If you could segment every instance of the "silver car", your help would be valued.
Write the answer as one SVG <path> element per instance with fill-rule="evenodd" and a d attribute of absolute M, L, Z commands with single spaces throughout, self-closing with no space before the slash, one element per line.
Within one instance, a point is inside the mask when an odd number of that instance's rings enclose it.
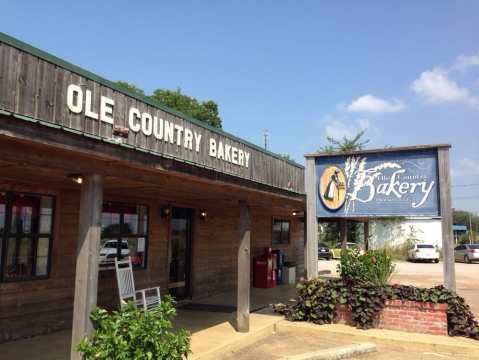
<path fill-rule="evenodd" d="M 462 245 L 458 245 L 454 250 L 455 260 L 458 261 L 462 261 L 466 263 L 471 263 L 475 261 L 479 261 L 479 244 L 464 244 Z"/>

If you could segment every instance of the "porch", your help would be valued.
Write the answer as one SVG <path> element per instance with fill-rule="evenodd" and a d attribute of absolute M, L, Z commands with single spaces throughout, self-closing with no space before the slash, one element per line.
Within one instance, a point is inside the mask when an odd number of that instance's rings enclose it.
<path fill-rule="evenodd" d="M 119 234 L 114 242 L 117 251 L 122 252 L 124 239 L 128 239 L 128 250 L 131 256 L 137 255 L 138 265 L 134 277 L 138 289 L 160 285 L 163 295 L 179 284 L 184 288 L 183 296 L 204 305 L 204 298 L 211 305 L 217 295 L 217 304 L 231 308 L 240 303 L 229 313 L 190 312 L 185 327 L 193 331 L 234 319 L 236 330 L 241 317 L 246 331 L 248 311 L 273 300 L 257 300 L 263 297 L 261 290 L 248 301 L 252 257 L 262 254 L 266 245 L 285 251 L 287 260 L 297 263 L 297 275 L 301 275 L 304 253 L 304 222 L 292 213 L 304 210 L 304 196 L 291 196 L 283 191 L 271 192 L 262 186 L 253 188 L 242 184 L 231 183 L 223 179 L 199 176 L 166 169 L 146 155 L 140 164 L 135 158 L 124 162 L 130 152 L 119 151 L 117 155 L 108 158 L 16 138 L 3 134 L 0 149 L 2 156 L 0 174 L 0 189 L 7 199 L 6 206 L 7 212 L 14 208 L 16 199 L 22 199 L 18 206 L 31 207 L 46 196 L 55 206 L 50 208 L 52 229 L 48 246 L 48 267 L 43 278 L 23 279 L 24 271 L 19 269 L 36 269 L 29 257 L 15 257 L 20 266 L 8 268 L 10 281 L 0 283 L 0 343 L 66 329 L 72 326 L 72 313 L 81 316 L 82 325 L 73 328 L 88 328 L 87 317 L 93 304 L 108 308 L 116 307 L 118 300 L 114 269 L 102 267 L 101 259 L 88 255 L 113 240 L 104 239 L 104 215 L 126 211 L 122 218 L 142 219 L 143 223 L 134 223 L 126 236 Z M 189 253 L 182 275 L 186 281 L 171 281 L 171 253 L 173 232 L 173 217 L 165 209 L 190 209 L 190 225 L 187 230 L 191 234 Z M 69 341 L 62 338 L 70 332 L 63 332 L 46 336 L 52 350 L 34 350 L 35 357 L 44 352 L 51 357 L 53 351 L 61 351 Z M 288 222 L 287 243 L 272 244 L 272 227 L 274 218 Z M 34 339 L 2 345 L 2 351 L 31 351 L 46 342 Z M 74 301 L 82 299 L 83 310 L 73 311 Z M 98 283 L 84 281 L 92 277 L 98 271 Z M 82 184 L 72 181 L 84 174 Z M 84 251 L 79 265 L 81 243 Z M 240 285 L 242 300 L 236 296 Z M 43 210 L 37 209 L 30 213 L 41 214 Z M 79 283 L 92 288 L 78 288 Z M 115 229 L 113 221 L 108 228 Z M 74 292 L 81 291 L 81 298 Z M 0 126 L 4 125 L 0 115 Z M 135 212 L 140 207 L 143 212 Z"/>
<path fill-rule="evenodd" d="M 250 316 L 250 334 L 238 333 L 235 328 L 236 311 L 234 309 L 236 298 L 235 293 L 222 293 L 207 299 L 199 300 L 198 303 L 211 305 L 210 311 L 196 310 L 185 310 L 180 308 L 174 322 L 175 328 L 184 328 L 191 332 L 192 359 L 198 359 L 213 351 L 235 343 L 244 339 L 249 335 L 263 334 L 265 332 L 271 332 L 274 324 L 283 318 L 272 313 L 268 305 L 277 302 L 286 302 L 297 294 L 294 285 L 282 285 L 274 288 L 267 289 L 251 288 L 251 308 L 253 312 Z M 71 330 L 63 330 L 49 334 L 37 336 L 32 338 L 0 344 L 0 354 L 7 359 L 12 360 L 34 359 L 39 360 L 66 360 L 70 358 Z M 216 305 L 218 311 L 214 310 Z"/>

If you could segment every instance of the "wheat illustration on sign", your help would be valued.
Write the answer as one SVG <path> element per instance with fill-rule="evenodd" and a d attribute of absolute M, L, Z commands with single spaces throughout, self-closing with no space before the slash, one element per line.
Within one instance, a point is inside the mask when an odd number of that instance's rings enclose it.
<path fill-rule="evenodd" d="M 362 156 L 353 157 L 355 156 L 346 158 L 345 166 L 345 170 L 347 181 L 347 188 L 352 190 L 347 192 L 345 212 L 347 213 L 355 211 L 355 205 L 357 201 L 362 202 L 368 202 L 372 200 L 375 192 L 370 191 L 370 196 L 365 199 L 360 198 L 358 194 L 364 187 L 374 187 L 374 180 L 378 178 L 384 169 L 402 169 L 399 164 L 391 162 L 385 162 L 370 168 L 366 168 L 367 161 L 367 157 L 360 157 Z"/>

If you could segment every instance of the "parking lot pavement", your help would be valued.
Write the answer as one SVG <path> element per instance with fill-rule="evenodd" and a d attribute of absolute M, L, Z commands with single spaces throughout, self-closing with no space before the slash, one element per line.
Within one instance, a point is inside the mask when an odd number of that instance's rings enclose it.
<path fill-rule="evenodd" d="M 391 281 L 393 283 L 398 283 L 408 285 L 413 285 L 423 287 L 430 287 L 443 284 L 443 263 L 414 263 L 400 261 L 395 262 L 396 268 Z M 458 294 L 466 299 L 477 319 L 479 319 L 479 263 L 469 264 L 455 262 L 456 280 L 456 285 Z M 334 260 L 329 261 L 323 260 L 318 261 L 319 270 L 330 270 L 332 274 L 336 274 L 336 270 L 338 261 Z"/>

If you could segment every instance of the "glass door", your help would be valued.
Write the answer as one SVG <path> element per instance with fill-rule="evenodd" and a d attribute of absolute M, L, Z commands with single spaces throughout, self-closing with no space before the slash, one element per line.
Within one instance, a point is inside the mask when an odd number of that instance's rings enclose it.
<path fill-rule="evenodd" d="M 173 208 L 171 218 L 169 252 L 169 284 L 168 286 L 170 294 L 177 299 L 184 299 L 190 297 L 190 282 L 191 262 L 192 210 L 184 208 Z"/>

